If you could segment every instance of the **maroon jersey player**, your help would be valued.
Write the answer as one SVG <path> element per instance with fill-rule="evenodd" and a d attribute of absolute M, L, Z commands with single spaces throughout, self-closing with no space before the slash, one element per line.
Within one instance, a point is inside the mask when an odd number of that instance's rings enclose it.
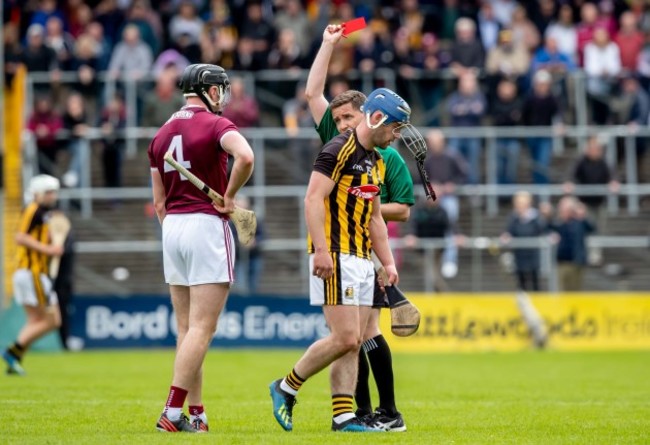
<path fill-rule="evenodd" d="M 251 147 L 230 121 L 219 116 L 229 97 L 230 82 L 223 68 L 215 65 L 195 64 L 187 67 L 181 77 L 180 86 L 188 103 L 164 124 L 151 142 L 149 149 L 154 205 L 163 229 L 163 260 L 165 280 L 169 284 L 178 330 L 177 348 L 171 385 L 165 408 L 156 425 L 157 430 L 169 432 L 207 432 L 208 424 L 202 401 L 202 365 L 234 277 L 234 240 L 228 224 L 228 214 L 234 210 L 235 195 L 252 174 L 254 157 Z M 171 150 L 176 160 L 224 197 L 223 206 L 213 204 L 209 198 L 163 161 L 164 154 Z M 231 174 L 227 176 L 228 154 L 234 158 Z M 190 419 L 181 411 L 187 399 Z"/>

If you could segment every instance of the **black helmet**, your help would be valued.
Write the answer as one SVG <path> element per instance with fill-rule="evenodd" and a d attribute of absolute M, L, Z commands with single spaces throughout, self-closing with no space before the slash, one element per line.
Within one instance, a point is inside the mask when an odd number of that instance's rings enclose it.
<path fill-rule="evenodd" d="M 230 98 L 230 82 L 224 69 L 218 65 L 208 64 L 193 64 L 186 67 L 180 78 L 179 85 L 185 97 L 192 96 L 198 96 L 208 107 L 208 109 L 215 113 L 220 113 Z M 216 86 L 219 90 L 219 97 L 218 102 L 213 102 L 210 98 L 207 92 L 211 86 Z"/>

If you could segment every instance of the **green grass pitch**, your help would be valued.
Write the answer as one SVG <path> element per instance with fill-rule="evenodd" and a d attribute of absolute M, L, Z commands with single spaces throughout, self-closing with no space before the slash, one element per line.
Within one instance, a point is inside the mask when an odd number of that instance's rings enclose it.
<path fill-rule="evenodd" d="M 404 416 L 409 430 L 405 433 L 352 434 L 330 432 L 330 403 L 326 371 L 307 382 L 301 391 L 294 412 L 294 432 L 284 432 L 272 417 L 268 386 L 269 382 L 287 373 L 303 351 L 253 350 L 213 350 L 209 352 L 204 371 L 204 399 L 212 432 L 204 435 L 168 434 L 155 431 L 154 426 L 167 394 L 173 354 L 170 350 L 105 351 L 73 353 L 32 353 L 26 359 L 27 378 L 0 375 L 0 444 L 167 444 L 190 443 L 247 444 L 336 444 L 340 443 L 407 444 L 650 444 L 650 352 L 574 353 L 547 352 L 417 355 L 394 354 L 398 406 Z"/>

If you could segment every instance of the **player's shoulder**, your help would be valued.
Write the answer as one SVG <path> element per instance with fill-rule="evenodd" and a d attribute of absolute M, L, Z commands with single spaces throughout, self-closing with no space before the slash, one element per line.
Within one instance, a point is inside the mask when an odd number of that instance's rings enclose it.
<path fill-rule="evenodd" d="M 37 202 L 33 201 L 32 201 L 23 207 L 22 213 L 25 214 L 33 214 L 37 212 L 38 212 L 41 207 Z"/>
<path fill-rule="evenodd" d="M 340 134 L 336 136 L 326 143 L 324 145 L 322 151 L 326 153 L 336 154 L 342 150 L 346 146 L 350 143 L 351 139 L 354 139 L 354 135 L 351 130 Z"/>
<path fill-rule="evenodd" d="M 387 164 L 390 163 L 405 163 L 405 161 L 401 154 L 392 146 L 389 146 L 383 149 L 379 149 L 378 151 L 382 156 Z"/>

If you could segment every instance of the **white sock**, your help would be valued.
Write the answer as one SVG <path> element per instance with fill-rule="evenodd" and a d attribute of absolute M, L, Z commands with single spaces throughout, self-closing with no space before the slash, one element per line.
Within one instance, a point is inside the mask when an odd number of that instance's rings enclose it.
<path fill-rule="evenodd" d="M 333 418 L 334 422 L 338 424 L 340 424 L 346 421 L 355 417 L 355 413 L 347 412 L 349 413 L 344 413 L 337 416 Z"/>
<path fill-rule="evenodd" d="M 203 413 L 202 413 L 198 415 L 190 415 L 190 422 L 192 423 L 197 419 L 201 419 L 203 423 L 208 424 L 208 420 L 206 415 L 204 411 Z"/>
<path fill-rule="evenodd" d="M 168 407 L 164 411 L 167 416 L 168 419 L 172 421 L 176 421 L 180 419 L 182 410 L 182 408 L 178 408 Z"/>
<path fill-rule="evenodd" d="M 286 382 L 286 378 L 284 379 L 283 379 L 280 385 L 280 389 L 289 394 L 295 396 L 297 395 L 297 391 L 289 386 Z"/>

